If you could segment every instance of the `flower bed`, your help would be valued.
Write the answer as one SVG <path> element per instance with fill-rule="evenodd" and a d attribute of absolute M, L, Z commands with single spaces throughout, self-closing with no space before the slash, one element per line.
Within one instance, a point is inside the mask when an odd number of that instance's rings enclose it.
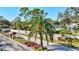
<path fill-rule="evenodd" d="M 29 41 L 25 43 L 27 46 L 32 48 L 36 51 L 41 51 L 42 49 L 41 50 L 41 45 L 34 42 Z M 45 46 L 43 49 L 43 50 L 47 51 L 48 50 Z"/>
<path fill-rule="evenodd" d="M 41 45 L 34 42 L 28 41 L 23 39 L 19 37 L 17 39 L 15 36 L 14 40 L 23 44 L 26 45 L 26 46 L 31 48 L 36 51 L 41 51 L 42 49 L 41 49 Z M 45 51 L 49 50 L 45 47 L 44 46 L 43 50 Z"/>

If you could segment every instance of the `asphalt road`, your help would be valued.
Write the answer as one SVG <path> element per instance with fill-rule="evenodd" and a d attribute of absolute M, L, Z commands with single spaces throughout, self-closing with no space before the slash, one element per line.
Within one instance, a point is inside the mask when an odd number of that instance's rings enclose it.
<path fill-rule="evenodd" d="M 0 48 L 5 50 L 12 51 L 30 51 L 30 49 L 26 46 L 13 40 L 5 36 L 0 34 L 0 42 L 1 40 L 0 44 L 3 46 L 0 46 Z"/>

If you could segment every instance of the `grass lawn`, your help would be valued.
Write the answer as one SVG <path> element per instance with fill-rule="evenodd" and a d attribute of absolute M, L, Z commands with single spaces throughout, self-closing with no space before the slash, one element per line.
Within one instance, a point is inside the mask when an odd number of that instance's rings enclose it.
<path fill-rule="evenodd" d="M 0 34 L 4 34 L 4 33 L 0 31 Z"/>
<path fill-rule="evenodd" d="M 79 48 L 79 41 L 74 42 L 76 41 L 72 42 L 72 45 L 75 47 Z M 71 44 L 69 42 L 61 41 L 56 41 L 56 43 L 63 44 Z"/>
<path fill-rule="evenodd" d="M 24 44 L 26 41 L 27 43 L 27 41 L 23 39 L 18 37 L 19 38 L 14 38 L 14 40 L 20 43 Z"/>
<path fill-rule="evenodd" d="M 77 47 L 79 48 L 79 42 L 73 42 L 72 44 Z"/>

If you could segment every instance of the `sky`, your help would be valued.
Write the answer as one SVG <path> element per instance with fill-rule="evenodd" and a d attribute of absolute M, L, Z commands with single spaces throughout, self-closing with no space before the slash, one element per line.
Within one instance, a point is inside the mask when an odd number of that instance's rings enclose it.
<path fill-rule="evenodd" d="M 20 12 L 19 9 L 20 11 L 20 7 L 0 7 L 0 16 L 2 16 L 8 20 L 10 21 L 14 20 L 15 16 L 16 18 Z M 51 19 L 55 20 L 57 19 L 58 12 L 63 12 L 65 9 L 65 7 L 36 7 L 39 8 L 47 12 L 48 13 L 47 17 L 49 18 L 53 18 Z M 28 9 L 33 9 L 35 7 L 31 7 Z"/>

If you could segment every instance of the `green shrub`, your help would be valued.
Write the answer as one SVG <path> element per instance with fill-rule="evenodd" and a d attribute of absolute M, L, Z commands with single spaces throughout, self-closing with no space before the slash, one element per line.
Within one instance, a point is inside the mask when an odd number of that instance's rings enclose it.
<path fill-rule="evenodd" d="M 60 34 L 72 34 L 71 31 L 70 31 L 66 29 L 62 29 L 64 30 L 60 30 L 59 33 Z"/>

